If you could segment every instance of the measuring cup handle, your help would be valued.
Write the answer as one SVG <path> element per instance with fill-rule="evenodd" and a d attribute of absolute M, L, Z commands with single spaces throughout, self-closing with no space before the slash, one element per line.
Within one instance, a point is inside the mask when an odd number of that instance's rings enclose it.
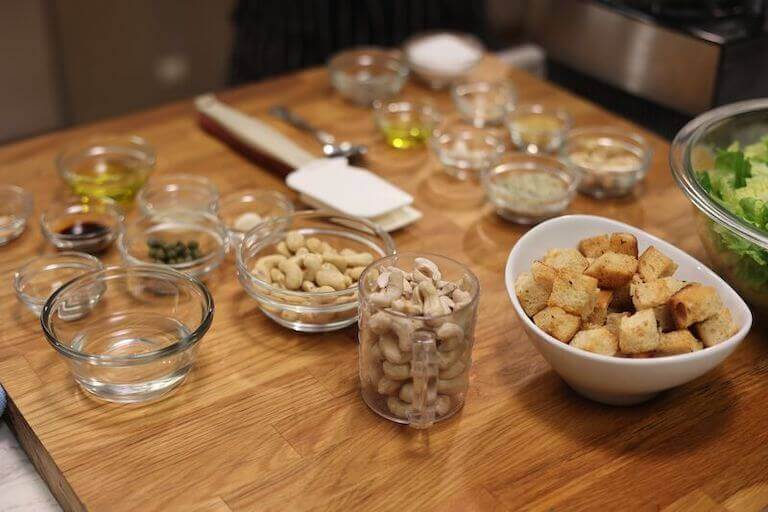
<path fill-rule="evenodd" d="M 436 341 L 433 332 L 418 331 L 413 335 L 412 344 L 411 374 L 413 381 L 413 396 L 411 408 L 408 412 L 409 425 L 414 428 L 423 429 L 431 427 L 435 420 L 435 400 L 430 404 L 429 395 L 435 396 L 438 373 Z"/>

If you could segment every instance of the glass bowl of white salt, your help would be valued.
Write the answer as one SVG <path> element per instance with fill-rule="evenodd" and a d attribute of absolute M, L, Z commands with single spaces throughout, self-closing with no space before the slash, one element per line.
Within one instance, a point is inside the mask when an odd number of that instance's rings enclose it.
<path fill-rule="evenodd" d="M 484 46 L 480 40 L 473 36 L 465 33 L 439 31 L 441 32 L 427 32 L 415 35 L 408 39 L 403 46 L 403 50 L 409 65 L 416 75 L 428 84 L 432 89 L 443 89 L 465 76 L 482 58 L 484 51 Z"/>

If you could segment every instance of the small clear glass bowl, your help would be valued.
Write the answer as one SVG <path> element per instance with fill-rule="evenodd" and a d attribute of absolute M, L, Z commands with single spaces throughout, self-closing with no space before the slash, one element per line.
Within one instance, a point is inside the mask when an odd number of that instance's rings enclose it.
<path fill-rule="evenodd" d="M 128 225 L 118 241 L 118 246 L 124 262 L 131 265 L 152 264 L 166 266 L 194 277 L 202 278 L 218 267 L 224 258 L 228 249 L 228 234 L 226 228 L 219 218 L 209 213 L 190 210 L 165 210 L 151 216 L 139 219 Z M 175 242 L 188 243 L 192 241 L 196 242 L 202 255 L 198 258 L 188 261 L 167 264 L 157 261 L 150 256 L 150 245 L 154 240 L 168 244 Z"/>
<path fill-rule="evenodd" d="M 544 155 L 522 154 L 510 154 L 505 156 L 499 164 L 483 173 L 482 182 L 489 200 L 493 205 L 498 215 L 508 220 L 522 224 L 534 224 L 559 215 L 566 210 L 574 198 L 578 185 L 578 178 L 565 163 L 554 157 Z"/>
<path fill-rule="evenodd" d="M 436 90 L 443 89 L 466 76 L 480 61 L 485 51 L 483 43 L 477 38 L 470 34 L 459 32 L 439 31 L 428 31 L 417 34 L 406 40 L 403 45 L 403 51 L 409 66 L 417 76 L 431 88 Z M 469 49 L 474 50 L 476 56 L 465 61 L 462 66 L 449 70 L 433 59 L 425 59 L 421 63 L 414 52 L 414 48 L 429 39 L 437 37 L 453 37 L 460 41 Z"/>
<path fill-rule="evenodd" d="M 248 232 L 237 250 L 237 272 L 240 283 L 248 294 L 256 300 L 264 314 L 282 326 L 301 332 L 325 332 L 343 328 L 356 323 L 358 314 L 358 287 L 354 285 L 347 289 L 330 292 L 311 292 L 295 291 L 278 288 L 259 278 L 253 270 L 257 262 L 261 257 L 277 253 L 276 245 L 284 239 L 288 231 L 298 231 L 306 237 L 316 237 L 340 250 L 345 248 L 373 253 L 374 259 L 395 253 L 394 242 L 388 233 L 369 221 L 361 218 L 319 210 L 297 212 L 284 217 L 273 218 Z"/>
<path fill-rule="evenodd" d="M 34 202 L 31 194 L 20 187 L 13 185 L 0 185 L 0 247 L 19 237 L 25 230 L 29 216 L 32 214 Z"/>
<path fill-rule="evenodd" d="M 213 298 L 204 284 L 197 279 L 165 267 L 151 266 L 114 266 L 81 275 L 60 288 L 46 301 L 41 314 L 41 322 L 46 339 L 68 364 L 74 378 L 84 391 L 102 400 L 123 403 L 144 402 L 160 398 L 181 384 L 195 363 L 198 344 L 210 327 L 214 313 Z M 81 314 L 74 318 L 70 314 L 70 308 L 76 304 Z M 92 300 L 92 290 L 101 290 L 97 300 Z"/>
<path fill-rule="evenodd" d="M 489 130 L 475 127 L 460 123 L 447 123 L 433 131 L 430 141 L 430 146 L 444 167 L 445 171 L 450 175 L 462 180 L 480 176 L 482 171 L 496 164 L 505 151 L 505 145 L 495 133 Z"/>
<path fill-rule="evenodd" d="M 463 81 L 454 85 L 452 89 L 452 97 L 458 111 L 463 119 L 478 127 L 501 125 L 507 115 L 514 107 L 517 95 L 512 85 L 505 81 Z"/>
<path fill-rule="evenodd" d="M 31 260 L 14 273 L 14 288 L 18 299 L 37 316 L 39 316 L 47 299 L 62 286 L 73 279 L 88 272 L 101 270 L 103 267 L 99 260 L 91 255 L 78 252 L 62 252 L 54 254 L 41 256 Z M 69 317 L 73 316 L 73 308 L 69 307 Z"/>
<path fill-rule="evenodd" d="M 54 203 L 45 210 L 40 218 L 41 229 L 44 235 L 57 249 L 90 253 L 95 254 L 102 252 L 111 246 L 123 230 L 125 217 L 121 208 L 115 204 L 94 199 L 84 201 L 79 198 L 75 198 Z M 89 226 L 96 228 L 91 231 L 77 232 Z"/>
<path fill-rule="evenodd" d="M 270 190 L 248 189 L 229 194 L 222 198 L 219 204 L 219 217 L 227 227 L 230 242 L 234 247 L 241 242 L 246 232 L 251 230 L 259 224 L 272 218 L 292 214 L 294 210 L 293 203 L 282 193 Z"/>
<path fill-rule="evenodd" d="M 579 190 L 588 195 L 598 198 L 623 196 L 631 192 L 635 185 L 643 179 L 647 173 L 651 162 L 652 150 L 641 136 L 635 133 L 627 132 L 611 127 L 585 127 L 573 130 L 569 133 L 562 150 L 562 157 L 579 177 Z"/>
<path fill-rule="evenodd" d="M 514 107 L 507 116 L 507 124 L 513 144 L 521 151 L 535 154 L 540 153 L 555 154 L 560 150 L 573 123 L 570 114 L 563 109 L 550 107 L 539 104 L 522 104 Z"/>
<path fill-rule="evenodd" d="M 194 210 L 216 214 L 218 210 L 219 193 L 217 187 L 212 181 L 205 177 L 186 174 L 171 174 L 153 177 L 139 192 L 137 198 L 139 209 L 143 214 L 148 216 L 161 211 L 172 209 L 181 209 Z"/>
<path fill-rule="evenodd" d="M 431 104 L 408 101 L 393 101 L 391 102 L 374 102 L 374 122 L 383 135 L 387 144 L 395 149 L 409 149 L 424 145 L 440 122 L 442 117 L 439 111 Z"/>
<path fill-rule="evenodd" d="M 75 195 L 113 201 L 125 206 L 129 205 L 154 169 L 156 162 L 155 150 L 142 137 L 113 135 L 90 139 L 67 147 L 57 156 L 56 165 L 60 175 Z"/>
<path fill-rule="evenodd" d="M 409 70 L 399 51 L 376 47 L 360 47 L 343 51 L 334 55 L 328 63 L 330 78 L 332 84 L 342 97 L 358 105 L 369 106 L 376 100 L 383 100 L 398 94 L 403 87 L 409 74 Z"/>

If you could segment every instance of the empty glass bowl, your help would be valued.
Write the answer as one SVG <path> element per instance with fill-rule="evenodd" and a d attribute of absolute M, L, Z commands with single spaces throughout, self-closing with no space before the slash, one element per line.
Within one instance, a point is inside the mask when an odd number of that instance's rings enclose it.
<path fill-rule="evenodd" d="M 513 144 L 522 151 L 530 153 L 548 153 L 553 154 L 559 151 L 565 140 L 566 136 L 572 125 L 571 115 L 563 109 L 554 108 L 539 104 L 525 104 L 516 106 L 508 115 L 507 124 Z"/>
<path fill-rule="evenodd" d="M 507 113 L 514 107 L 516 96 L 514 89 L 510 83 L 503 81 L 466 81 L 457 83 L 452 89 L 452 97 L 458 111 L 463 119 L 479 127 L 502 124 Z"/>
<path fill-rule="evenodd" d="M 111 200 L 126 205 L 132 202 L 136 193 L 144 184 L 155 166 L 156 158 L 154 149 L 141 137 L 133 136 L 106 136 L 87 140 L 64 149 L 57 157 L 56 163 L 60 176 L 69 186 L 73 193 L 80 196 Z"/>
<path fill-rule="evenodd" d="M 492 131 L 459 123 L 448 123 L 434 130 L 430 141 L 430 145 L 447 173 L 461 180 L 465 180 L 471 177 L 479 177 L 481 171 L 495 164 L 504 152 L 506 148 L 500 138 Z"/>
<path fill-rule="evenodd" d="M 343 97 L 359 105 L 368 106 L 377 100 L 382 100 L 395 95 L 402 89 L 407 79 L 409 72 L 400 52 L 377 47 L 361 47 L 343 51 L 332 57 L 328 64 L 331 83 Z"/>
<path fill-rule="evenodd" d="M 150 216 L 139 219 L 128 225 L 118 241 L 118 246 L 122 257 L 125 262 L 132 265 L 147 264 L 162 264 L 194 277 L 203 277 L 218 267 L 224 258 L 228 248 L 228 236 L 226 228 L 219 218 L 209 213 L 189 210 L 167 210 Z"/>
<path fill-rule="evenodd" d="M 172 174 L 153 177 L 139 192 L 137 196 L 137 201 L 140 211 L 145 215 L 150 215 L 167 209 L 183 209 L 194 210 L 216 214 L 218 210 L 219 191 L 212 181 L 205 177 L 185 174 Z"/>
<path fill-rule="evenodd" d="M 142 402 L 160 398 L 180 384 L 189 373 L 195 361 L 198 344 L 210 327 L 214 312 L 213 298 L 203 282 L 168 268 L 153 265 L 145 266 L 109 267 L 80 276 L 58 289 L 45 303 L 40 320 L 46 338 L 67 363 L 76 382 L 87 392 L 103 400 L 125 403 Z M 72 304 L 79 304 L 81 314 L 74 319 L 68 312 Z M 84 301 L 95 288 L 101 291 L 98 300 Z"/>
<path fill-rule="evenodd" d="M 91 253 L 98 253 L 104 251 L 110 246 L 123 230 L 124 216 L 121 208 L 115 204 L 92 199 L 83 202 L 80 198 L 77 198 L 51 204 L 41 216 L 40 220 L 42 233 L 55 247 L 61 250 L 70 250 Z"/>
<path fill-rule="evenodd" d="M 16 271 L 13 280 L 17 298 L 35 314 L 39 316 L 47 299 L 64 284 L 73 279 L 88 272 L 103 269 L 102 265 L 98 259 L 90 255 L 77 252 L 61 252 L 55 254 L 41 256 L 30 261 Z M 69 315 L 71 318 L 73 308 L 69 306 Z M 97 296 L 98 292 L 92 295 Z"/>
<path fill-rule="evenodd" d="M 545 155 L 521 154 L 506 154 L 499 164 L 483 173 L 482 180 L 489 201 L 493 204 L 498 215 L 508 220 L 522 224 L 532 224 L 561 214 L 570 204 L 575 196 L 578 184 L 578 179 L 566 164 L 557 158 Z"/>
<path fill-rule="evenodd" d="M 26 226 L 27 221 L 33 210 L 33 200 L 32 195 L 20 187 L 13 185 L 0 185 L 0 246 L 4 245 L 17 238 L 22 234 Z"/>
<path fill-rule="evenodd" d="M 228 194 L 219 202 L 219 217 L 225 224 L 229 233 L 230 241 L 233 245 L 239 244 L 247 231 L 272 218 L 291 214 L 295 211 L 292 202 L 280 192 L 268 190 L 249 189 Z"/>
<path fill-rule="evenodd" d="M 430 104 L 407 101 L 394 101 L 390 102 L 374 102 L 374 122 L 384 136 L 386 143 L 390 146 L 397 149 L 407 149 L 422 146 L 430 137 L 434 128 L 440 123 L 441 116 L 438 110 Z"/>
<path fill-rule="evenodd" d="M 307 292 L 280 288 L 259 277 L 256 267 L 262 257 L 279 253 L 277 246 L 286 236 L 289 231 L 298 231 L 307 239 L 313 237 L 329 244 L 339 251 L 346 249 L 373 254 L 374 259 L 394 253 L 395 247 L 392 238 L 378 226 L 364 219 L 346 215 L 317 210 L 299 212 L 283 217 L 273 218 L 247 233 L 237 250 L 237 272 L 239 280 L 246 292 L 257 301 L 261 310 L 270 318 L 282 326 L 301 332 L 325 332 L 343 328 L 356 323 L 358 312 L 358 295 L 357 286 L 335 291 L 319 292 Z"/>
<path fill-rule="evenodd" d="M 651 163 L 652 150 L 640 135 L 610 127 L 598 127 L 577 128 L 569 133 L 562 151 L 563 157 L 579 177 L 579 191 L 597 198 L 622 196 L 631 192 L 635 185 L 645 177 Z"/>

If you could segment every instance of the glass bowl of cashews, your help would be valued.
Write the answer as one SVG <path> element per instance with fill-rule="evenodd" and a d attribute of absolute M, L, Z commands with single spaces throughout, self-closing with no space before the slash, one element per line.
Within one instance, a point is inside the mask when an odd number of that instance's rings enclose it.
<path fill-rule="evenodd" d="M 391 237 L 378 226 L 365 219 L 321 210 L 310 210 L 273 218 L 246 233 L 236 252 L 237 277 L 247 293 L 258 302 L 260 309 L 270 318 L 282 326 L 301 332 L 325 332 L 343 328 L 356 323 L 358 314 L 358 282 L 365 268 L 378 258 L 394 254 L 395 246 Z"/>
<path fill-rule="evenodd" d="M 435 422 L 452 416 L 463 406 L 468 388 L 471 359 L 480 289 L 478 279 L 466 266 L 449 258 L 430 254 L 399 253 L 376 261 L 365 270 L 360 279 L 359 360 L 362 398 L 373 411 L 390 420 L 417 428 L 428 428 Z"/>

